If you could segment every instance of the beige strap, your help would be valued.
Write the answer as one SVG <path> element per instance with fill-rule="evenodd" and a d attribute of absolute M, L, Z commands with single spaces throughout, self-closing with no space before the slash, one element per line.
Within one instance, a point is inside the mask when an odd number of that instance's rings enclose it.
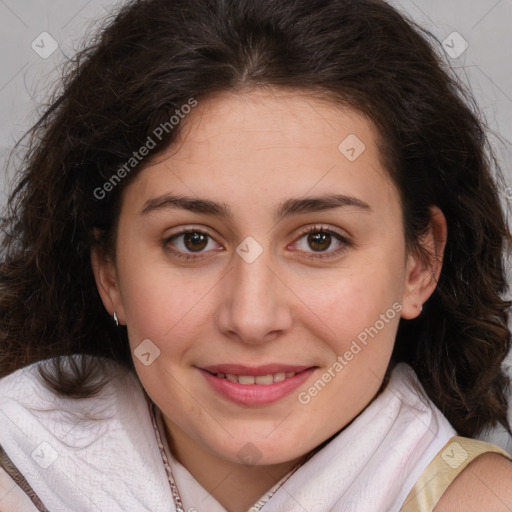
<path fill-rule="evenodd" d="M 400 512 L 432 512 L 442 495 L 457 476 L 471 462 L 480 455 L 487 452 L 492 452 L 500 454 L 512 460 L 509 454 L 494 444 L 460 436 L 453 436 L 440 451 L 420 476 L 404 502 Z"/>

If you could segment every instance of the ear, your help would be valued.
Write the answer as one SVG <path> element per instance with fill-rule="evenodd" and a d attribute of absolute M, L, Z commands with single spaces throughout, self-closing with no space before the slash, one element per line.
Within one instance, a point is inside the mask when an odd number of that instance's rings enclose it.
<path fill-rule="evenodd" d="M 419 241 L 423 249 L 423 254 L 418 250 L 408 255 L 406 280 L 402 302 L 403 307 L 401 317 L 407 319 L 414 319 L 420 314 L 422 306 L 435 290 L 441 272 L 447 235 L 447 225 L 445 217 L 441 210 L 436 206 L 430 206 L 430 221 L 428 230 Z"/>
<path fill-rule="evenodd" d="M 126 317 L 117 277 L 117 272 L 114 261 L 98 246 L 94 245 L 91 249 L 91 254 L 90 252 L 92 270 L 94 275 L 97 288 L 105 308 L 111 316 L 116 312 L 119 323 L 125 325 L 126 323 Z"/>

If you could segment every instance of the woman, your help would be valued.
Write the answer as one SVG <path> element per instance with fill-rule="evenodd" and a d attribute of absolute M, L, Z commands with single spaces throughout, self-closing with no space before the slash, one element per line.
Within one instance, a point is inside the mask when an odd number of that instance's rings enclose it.
<path fill-rule="evenodd" d="M 502 253 L 511 238 L 501 208 L 482 124 L 420 30 L 383 1 L 357 0 L 287 1 L 148 0 L 127 3 L 67 72 L 61 92 L 32 131 L 31 144 L 4 223 L 5 258 L 2 269 L 1 433 L 4 509 L 63 511 L 110 510 L 157 511 L 436 510 L 510 510 L 511 456 L 498 447 L 475 439 L 490 426 L 502 425 L 509 433 L 506 393 L 508 381 L 500 366 L 510 346 Z"/>

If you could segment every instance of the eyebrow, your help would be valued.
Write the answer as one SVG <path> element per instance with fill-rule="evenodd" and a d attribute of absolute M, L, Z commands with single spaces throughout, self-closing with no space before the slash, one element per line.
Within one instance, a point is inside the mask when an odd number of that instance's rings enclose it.
<path fill-rule="evenodd" d="M 320 196 L 288 199 L 279 204 L 274 214 L 274 220 L 279 221 L 294 215 L 304 214 L 329 210 L 342 207 L 354 207 L 359 209 L 364 212 L 371 212 L 372 210 L 369 204 L 362 200 L 355 197 L 338 194 L 329 194 Z M 229 206 L 225 203 L 220 203 L 205 199 L 167 194 L 166 194 L 155 198 L 149 199 L 145 204 L 141 214 L 146 215 L 156 211 L 170 209 L 182 209 L 195 213 L 221 217 L 226 220 L 233 220 L 233 215 Z"/>

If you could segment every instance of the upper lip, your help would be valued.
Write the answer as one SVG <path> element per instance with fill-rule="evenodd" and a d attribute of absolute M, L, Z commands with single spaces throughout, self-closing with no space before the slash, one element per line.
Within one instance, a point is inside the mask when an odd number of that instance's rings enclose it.
<path fill-rule="evenodd" d="M 248 366 L 236 364 L 224 364 L 200 367 L 204 370 L 214 374 L 220 373 L 227 374 L 253 376 L 258 376 L 284 372 L 293 372 L 297 373 L 313 367 L 310 365 L 288 365 L 275 363 L 277 364 L 271 364 L 259 366 Z"/>

